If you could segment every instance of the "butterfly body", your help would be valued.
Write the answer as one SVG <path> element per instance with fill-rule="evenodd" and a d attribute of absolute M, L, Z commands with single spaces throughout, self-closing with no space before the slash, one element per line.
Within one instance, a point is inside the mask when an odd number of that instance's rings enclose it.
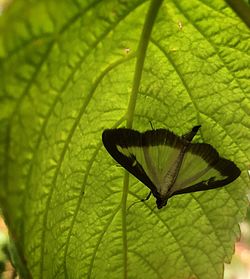
<path fill-rule="evenodd" d="M 236 165 L 231 161 L 220 157 L 217 151 L 211 145 L 203 143 L 193 143 L 191 142 L 201 126 L 195 126 L 190 132 L 182 136 L 178 136 L 166 129 L 159 129 L 146 131 L 142 133 L 132 129 L 123 128 L 115 129 L 108 129 L 103 132 L 102 139 L 105 147 L 112 157 L 128 171 L 136 177 L 149 188 L 156 199 L 156 204 L 159 209 L 166 205 L 169 198 L 174 195 L 207 190 L 221 187 L 233 181 L 240 175 L 240 171 Z"/>

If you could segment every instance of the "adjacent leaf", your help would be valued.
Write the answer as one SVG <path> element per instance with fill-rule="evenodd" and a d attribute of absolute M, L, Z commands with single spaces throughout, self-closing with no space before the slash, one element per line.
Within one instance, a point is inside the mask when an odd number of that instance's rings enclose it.
<path fill-rule="evenodd" d="M 234 242 L 239 235 L 238 223 L 245 215 L 247 204 L 245 195 L 248 179 L 245 171 L 250 158 L 250 108 L 249 104 L 250 88 L 250 32 L 224 1 L 214 0 L 199 1 L 195 0 L 164 1 L 156 18 L 144 61 L 137 61 L 141 33 L 147 17 L 150 2 L 141 0 L 127 1 L 44 1 L 28 1 L 19 0 L 12 3 L 0 18 L 1 37 L 0 42 L 0 175 L 1 179 L 0 196 L 1 206 L 15 244 L 19 270 L 24 278 L 163 278 L 198 279 L 223 278 L 223 262 L 229 262 L 234 250 Z M 168 128 L 178 134 L 183 134 L 195 125 L 202 125 L 202 133 L 199 142 L 210 142 L 222 156 L 233 161 L 242 169 L 242 175 L 237 181 L 222 189 L 173 197 L 164 209 L 156 210 L 153 199 L 145 203 L 139 203 L 126 210 L 129 205 L 147 195 L 147 189 L 138 181 L 124 173 L 123 169 L 116 166 L 102 145 L 101 136 L 104 129 L 125 126 L 129 116 L 134 128 L 143 131 L 150 128 L 149 121 L 153 122 L 155 128 Z M 135 64 L 143 66 L 139 91 L 135 92 Z M 132 97 L 136 107 L 129 106 Z"/>

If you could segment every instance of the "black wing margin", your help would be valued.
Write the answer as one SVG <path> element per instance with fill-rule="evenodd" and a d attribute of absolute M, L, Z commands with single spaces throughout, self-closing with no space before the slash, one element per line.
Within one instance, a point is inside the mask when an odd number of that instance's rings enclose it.
<path fill-rule="evenodd" d="M 132 174 L 143 183 L 151 190 L 153 194 L 157 196 L 157 191 L 155 186 L 145 172 L 140 164 L 136 160 L 135 156 L 131 155 L 132 156 L 126 156 L 120 152 L 117 148 L 117 146 L 121 146 L 121 147 L 125 148 L 129 146 L 142 146 L 142 135 L 140 132 L 130 129 L 122 128 L 117 129 L 108 129 L 103 132 L 102 136 L 102 140 L 104 145 L 106 149 L 113 158 L 122 166 L 129 172 Z"/>

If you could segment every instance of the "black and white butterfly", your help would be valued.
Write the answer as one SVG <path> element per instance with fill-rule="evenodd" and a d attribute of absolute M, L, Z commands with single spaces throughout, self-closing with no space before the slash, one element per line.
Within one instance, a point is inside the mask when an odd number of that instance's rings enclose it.
<path fill-rule="evenodd" d="M 102 137 L 103 144 L 112 157 L 129 172 L 137 178 L 149 188 L 156 199 L 156 204 L 159 209 L 166 205 L 169 198 L 175 195 L 218 188 L 227 185 L 236 179 L 241 173 L 240 169 L 231 161 L 219 156 L 218 152 L 211 145 L 204 143 L 190 143 L 196 134 L 201 126 L 194 126 L 190 133 L 182 136 L 178 136 L 166 129 L 149 130 L 142 133 L 135 130 L 126 128 L 110 129 L 104 130 Z"/>

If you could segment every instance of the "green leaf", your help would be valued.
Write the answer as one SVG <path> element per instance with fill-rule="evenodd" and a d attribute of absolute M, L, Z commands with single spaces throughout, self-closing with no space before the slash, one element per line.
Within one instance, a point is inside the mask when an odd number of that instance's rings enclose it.
<path fill-rule="evenodd" d="M 28 1 L 19 0 L 12 3 L 0 18 L 0 95 L 0 199 L 2 210 L 16 248 L 17 265 L 23 278 L 129 278 L 160 279 L 223 278 L 223 262 L 230 262 L 234 249 L 234 242 L 240 234 L 238 224 L 245 216 L 247 205 L 246 192 L 249 182 L 246 171 L 250 158 L 250 70 L 250 32 L 224 1 L 215 0 L 198 1 L 194 0 L 164 1 L 160 7 L 161 1 L 102 1 Z M 101 136 L 104 129 L 121 126 L 130 126 L 141 131 L 150 129 L 150 120 L 155 128 L 168 128 L 179 134 L 187 133 L 193 125 L 202 124 L 199 141 L 212 144 L 222 156 L 235 162 L 242 170 L 242 176 L 231 184 L 221 189 L 177 196 L 171 199 L 164 209 L 158 211 L 153 198 L 144 203 L 139 203 L 126 210 L 135 201 L 147 196 L 147 188 L 117 166 L 102 145 Z"/>

